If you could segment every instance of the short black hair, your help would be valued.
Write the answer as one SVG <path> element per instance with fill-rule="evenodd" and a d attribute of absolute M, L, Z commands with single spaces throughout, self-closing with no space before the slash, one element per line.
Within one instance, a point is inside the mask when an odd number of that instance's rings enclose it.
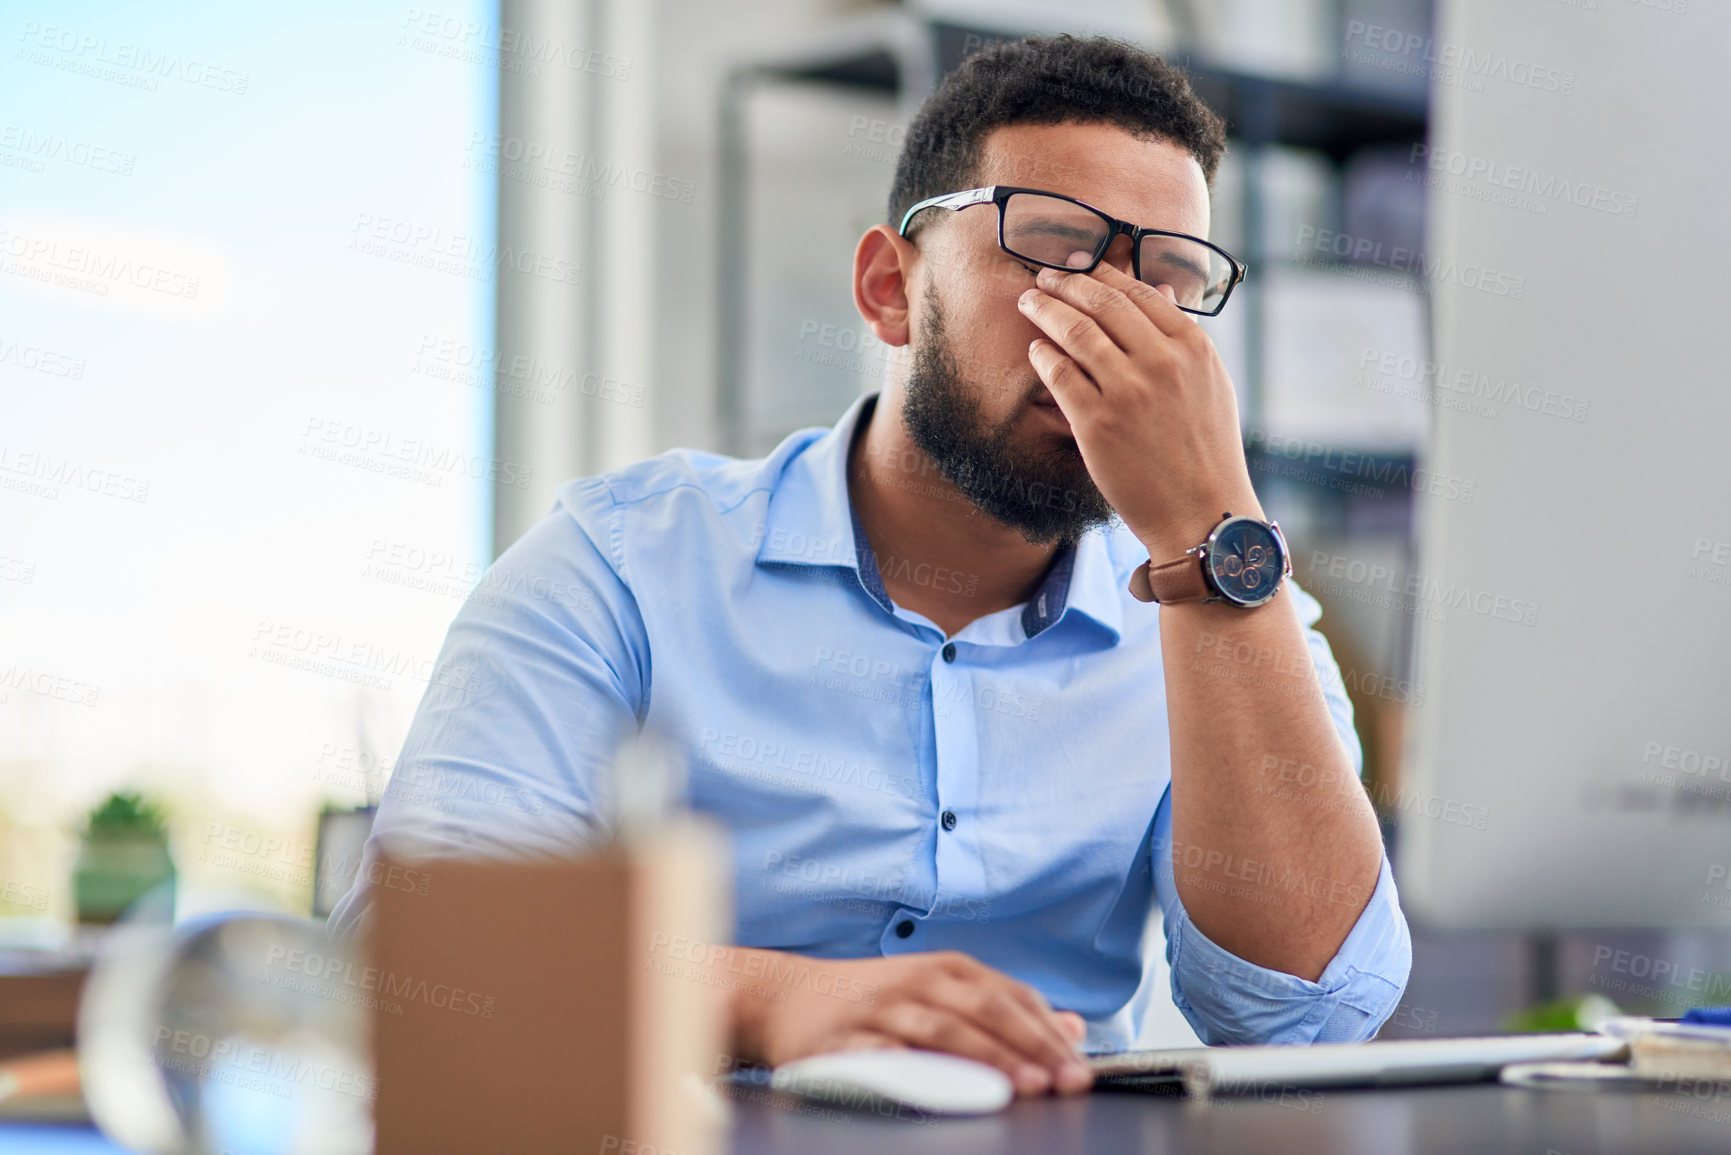
<path fill-rule="evenodd" d="M 1195 95 L 1184 73 L 1153 54 L 1114 38 L 1061 35 L 998 42 L 966 58 L 928 97 L 908 128 L 889 194 L 889 224 L 898 226 L 907 209 L 921 200 L 975 185 L 983 140 L 996 128 L 1019 124 L 1107 123 L 1140 137 L 1164 139 L 1186 150 L 1198 161 L 1210 185 L 1226 146 L 1224 121 Z"/>

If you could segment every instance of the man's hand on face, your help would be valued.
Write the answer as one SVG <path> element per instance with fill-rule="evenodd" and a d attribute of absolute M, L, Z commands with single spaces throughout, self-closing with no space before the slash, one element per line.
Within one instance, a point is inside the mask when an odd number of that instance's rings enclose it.
<path fill-rule="evenodd" d="M 796 958 L 798 966 L 830 970 L 834 981 L 821 984 L 828 993 L 818 993 L 815 982 L 787 985 L 767 983 L 768 996 L 735 992 L 735 1045 L 741 1056 L 773 1065 L 824 1052 L 869 1047 L 909 1047 L 947 1052 L 983 1061 L 1009 1075 L 1019 1095 L 1084 1092 L 1092 1083 L 1092 1075 L 1076 1049 L 1086 1032 L 1082 1018 L 1074 1013 L 1053 1011 L 1040 992 L 962 953 L 947 951 L 879 958 L 844 960 Z"/>
<path fill-rule="evenodd" d="M 1245 464 L 1234 388 L 1210 339 L 1193 318 L 1175 305 L 1170 287 L 1154 288 L 1103 260 L 1090 274 L 1041 269 L 1033 287 L 1019 298 L 1019 308 L 1045 335 L 1030 344 L 1029 360 L 1067 419 L 1086 466 L 1098 489 L 1160 563 L 1199 543 L 1224 512 L 1263 517 Z"/>

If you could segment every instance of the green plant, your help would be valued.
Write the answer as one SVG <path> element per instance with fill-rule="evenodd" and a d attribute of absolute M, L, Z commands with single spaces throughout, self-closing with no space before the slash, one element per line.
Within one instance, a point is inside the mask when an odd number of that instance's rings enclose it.
<path fill-rule="evenodd" d="M 73 890 L 80 923 L 110 924 L 123 915 L 139 898 L 160 887 L 166 887 L 170 905 L 176 876 L 164 808 L 135 792 L 114 792 L 87 815 L 73 871 Z"/>
<path fill-rule="evenodd" d="M 145 798 L 137 792 L 114 792 L 87 816 L 83 837 L 89 841 L 131 839 L 158 840 L 166 838 L 167 830 L 166 814 L 160 805 Z"/>
<path fill-rule="evenodd" d="M 1502 1023 L 1502 1031 L 1510 1033 L 1534 1033 L 1592 1031 L 1606 1018 L 1621 1013 L 1616 1004 L 1604 996 L 1594 993 L 1568 997 L 1548 1003 L 1533 1006 L 1509 1015 Z"/>

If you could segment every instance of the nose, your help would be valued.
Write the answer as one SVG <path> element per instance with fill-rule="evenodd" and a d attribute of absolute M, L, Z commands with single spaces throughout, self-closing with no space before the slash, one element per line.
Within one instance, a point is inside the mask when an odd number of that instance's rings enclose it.
<path fill-rule="evenodd" d="M 1133 247 L 1131 239 L 1127 234 L 1121 233 L 1114 237 L 1102 259 L 1105 262 L 1109 263 L 1128 276 L 1134 276 L 1133 265 Z"/>

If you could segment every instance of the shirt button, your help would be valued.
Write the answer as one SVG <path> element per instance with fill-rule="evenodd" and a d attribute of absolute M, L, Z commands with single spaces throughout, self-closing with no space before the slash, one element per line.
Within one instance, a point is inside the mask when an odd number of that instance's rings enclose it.
<path fill-rule="evenodd" d="M 914 933 L 915 927 L 911 921 L 904 920 L 896 926 L 895 931 L 898 938 L 906 939 Z"/>
<path fill-rule="evenodd" d="M 952 643 L 946 643 L 941 651 L 944 662 L 954 662 L 956 655 L 956 646 Z"/>
<path fill-rule="evenodd" d="M 957 817 L 953 811 L 946 809 L 941 816 L 941 822 L 942 828 L 946 831 L 952 831 L 957 824 Z"/>

